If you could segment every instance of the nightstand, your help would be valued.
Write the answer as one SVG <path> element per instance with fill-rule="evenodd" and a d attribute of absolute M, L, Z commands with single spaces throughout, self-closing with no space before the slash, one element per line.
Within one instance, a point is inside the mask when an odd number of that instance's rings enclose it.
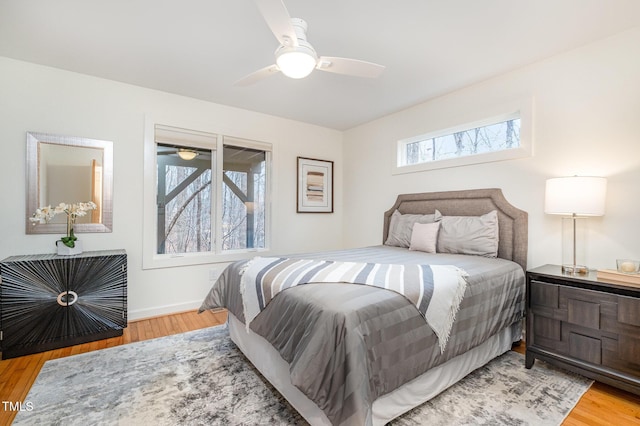
<path fill-rule="evenodd" d="M 527 317 L 526 332 L 526 368 L 531 368 L 537 358 L 593 379 L 625 390 L 640 395 L 640 288 L 598 281 L 595 270 L 586 275 L 563 275 L 560 265 L 545 265 L 540 267 L 527 271 L 526 294 Z"/>

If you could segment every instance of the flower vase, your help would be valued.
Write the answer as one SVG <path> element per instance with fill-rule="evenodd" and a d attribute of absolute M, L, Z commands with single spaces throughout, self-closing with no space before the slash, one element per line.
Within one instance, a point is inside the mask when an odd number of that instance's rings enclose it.
<path fill-rule="evenodd" d="M 57 253 L 59 255 L 74 255 L 79 254 L 83 252 L 81 240 L 76 240 L 73 248 L 66 246 L 61 240 L 56 241 Z"/>

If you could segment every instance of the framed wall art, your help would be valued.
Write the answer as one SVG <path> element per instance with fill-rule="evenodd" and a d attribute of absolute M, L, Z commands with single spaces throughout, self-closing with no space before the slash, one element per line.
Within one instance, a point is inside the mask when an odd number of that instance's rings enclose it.
<path fill-rule="evenodd" d="M 333 161 L 329 161 L 302 157 L 297 157 L 297 213 L 333 213 Z"/>

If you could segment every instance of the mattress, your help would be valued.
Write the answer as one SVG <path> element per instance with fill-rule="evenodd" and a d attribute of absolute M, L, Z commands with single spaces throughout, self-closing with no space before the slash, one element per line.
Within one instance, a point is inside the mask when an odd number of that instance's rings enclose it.
<path fill-rule="evenodd" d="M 373 402 L 401 387 L 427 372 L 481 345 L 522 319 L 524 312 L 524 272 L 518 264 L 504 259 L 450 254 L 429 254 L 396 247 L 376 246 L 356 249 L 290 256 L 299 258 L 392 264 L 456 265 L 468 273 L 468 284 L 445 349 L 441 351 L 436 336 L 413 305 L 403 296 L 392 291 L 364 285 L 350 284 L 308 284 L 290 288 L 278 294 L 250 324 L 250 331 L 265 339 L 289 366 L 289 381 L 320 409 L 332 424 L 373 424 Z M 239 285 L 245 262 L 237 262 L 226 268 L 203 302 L 202 309 L 225 307 L 240 322 L 244 322 L 242 295 Z"/>

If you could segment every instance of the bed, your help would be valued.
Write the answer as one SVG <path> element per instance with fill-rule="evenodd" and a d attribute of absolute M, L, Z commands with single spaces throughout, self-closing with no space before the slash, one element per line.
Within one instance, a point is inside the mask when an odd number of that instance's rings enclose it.
<path fill-rule="evenodd" d="M 274 295 L 258 314 L 249 316 L 252 294 L 244 280 L 251 282 L 257 260 L 235 262 L 228 266 L 205 298 L 200 310 L 226 308 L 231 339 L 262 374 L 311 425 L 382 425 L 427 401 L 487 362 L 507 351 L 521 339 L 527 250 L 527 213 L 511 205 L 499 189 L 468 190 L 399 195 L 395 203 L 384 215 L 382 246 L 287 256 L 286 261 L 329 262 L 412 268 L 431 268 L 437 276 L 442 268 L 453 268 L 464 276 L 463 296 L 455 307 L 454 318 L 445 336 L 434 328 L 408 296 L 372 285 L 350 284 L 348 280 L 328 285 L 313 282 L 288 288 Z M 433 229 L 438 221 L 438 254 L 415 249 L 421 241 L 394 241 L 399 237 L 407 238 L 407 223 L 414 229 Z M 479 225 L 484 234 L 495 232 L 495 240 L 488 239 L 490 255 L 486 255 L 487 240 L 476 239 Z"/>

